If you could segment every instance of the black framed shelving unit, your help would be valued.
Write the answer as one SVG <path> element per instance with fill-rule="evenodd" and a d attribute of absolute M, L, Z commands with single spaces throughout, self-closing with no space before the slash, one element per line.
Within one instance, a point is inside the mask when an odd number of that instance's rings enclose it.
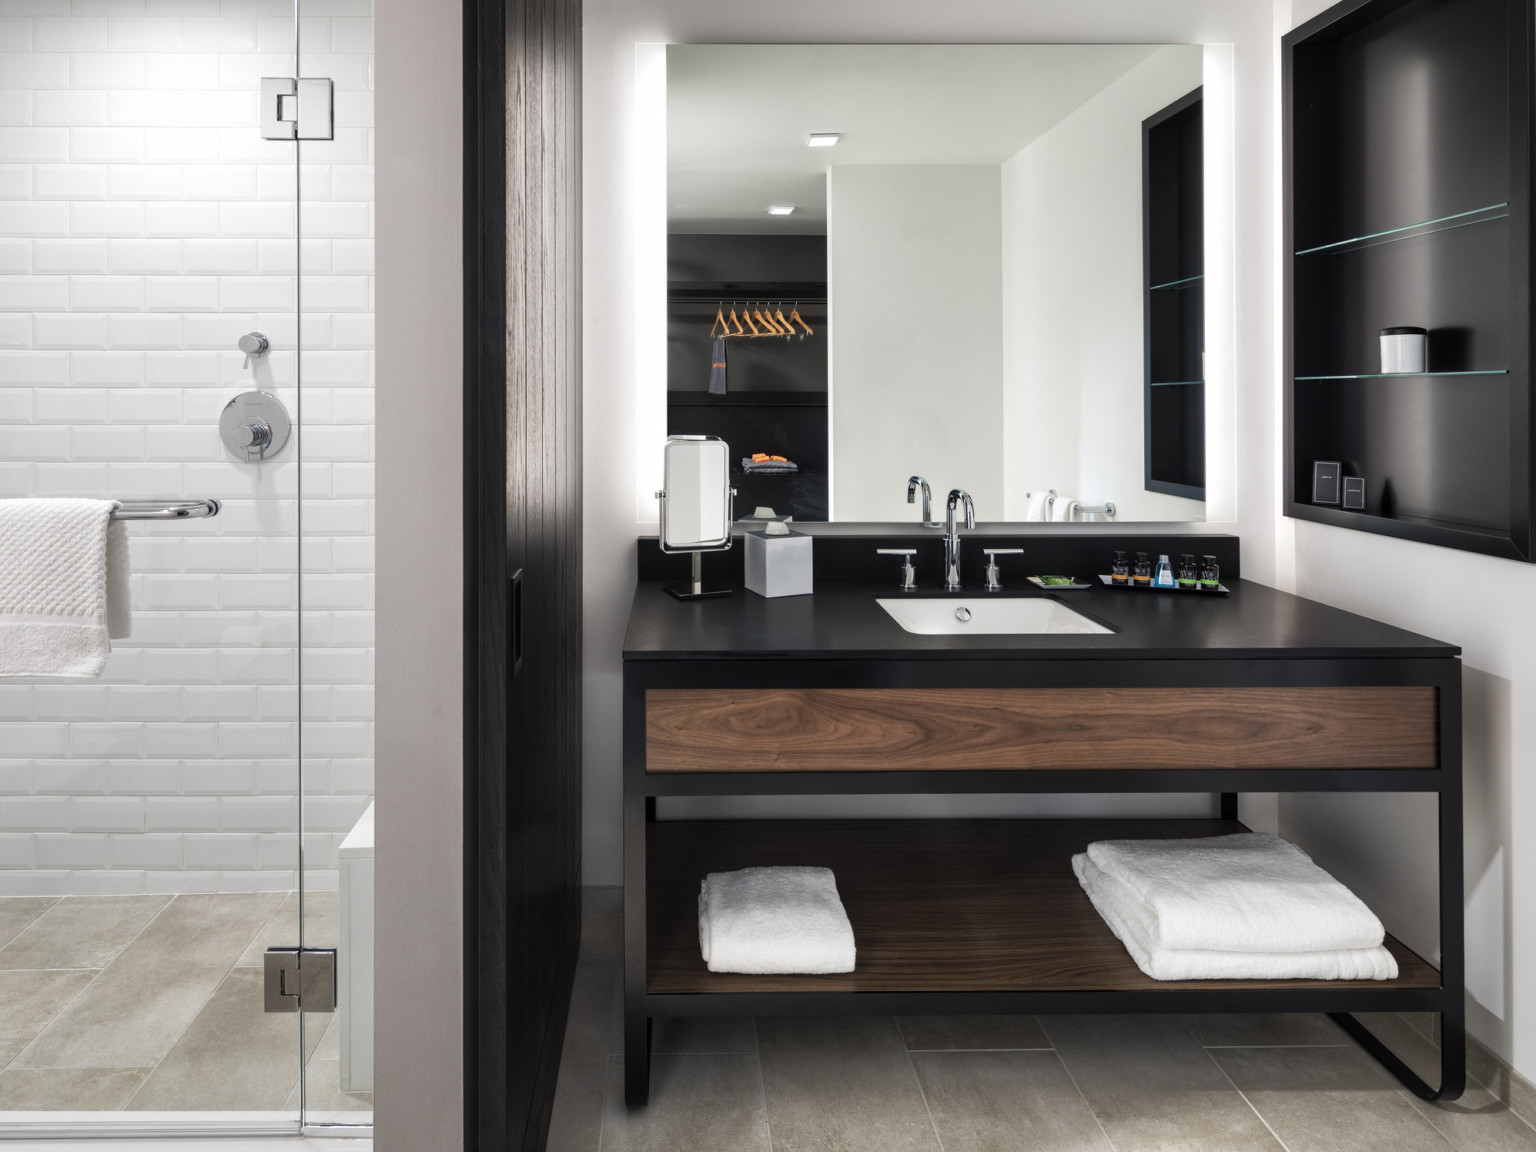
<path fill-rule="evenodd" d="M 1143 198 L 1144 489 L 1199 500 L 1205 499 L 1203 183 L 1203 136 L 1202 91 L 1199 87 L 1142 122 Z"/>
<path fill-rule="evenodd" d="M 1532 18 L 1524 0 L 1346 0 L 1283 37 L 1284 102 L 1285 392 L 1284 509 L 1287 516 L 1520 560 L 1532 561 L 1531 246 Z M 1377 333 L 1403 324 L 1429 329 L 1427 372 L 1382 375 Z M 1340 461 L 1345 475 L 1365 478 L 1364 510 L 1313 504 L 1311 485 L 1316 460 Z"/>

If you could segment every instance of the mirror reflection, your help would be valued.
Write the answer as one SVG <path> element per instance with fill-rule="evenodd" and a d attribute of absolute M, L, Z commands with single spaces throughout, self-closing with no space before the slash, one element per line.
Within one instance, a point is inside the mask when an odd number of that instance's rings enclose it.
<path fill-rule="evenodd" d="M 983 520 L 1204 520 L 1202 48 L 1188 45 L 670 45 L 667 54 L 668 226 L 668 434 L 715 435 L 727 443 L 738 514 L 764 510 L 801 520 L 920 522 L 923 477 L 936 496 L 965 487 Z"/>

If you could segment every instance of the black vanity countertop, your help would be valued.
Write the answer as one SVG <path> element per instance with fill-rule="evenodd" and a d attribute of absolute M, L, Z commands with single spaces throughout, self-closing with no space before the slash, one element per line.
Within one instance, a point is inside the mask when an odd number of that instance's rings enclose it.
<path fill-rule="evenodd" d="M 1226 596 L 1093 588 L 1059 593 L 967 591 L 948 595 L 930 590 L 904 594 L 888 585 L 830 582 L 818 586 L 815 595 L 766 599 L 737 586 L 730 596 L 679 602 L 659 582 L 642 581 L 636 591 L 624 646 L 625 660 L 798 658 L 899 659 L 1291 658 L 1300 659 L 1452 657 L 1460 654 L 1458 647 L 1240 578 L 1224 582 L 1232 591 Z M 1016 595 L 1049 595 L 1117 630 L 1112 634 L 933 636 L 909 634 L 876 603 L 876 598 L 905 596 L 963 599 Z"/>

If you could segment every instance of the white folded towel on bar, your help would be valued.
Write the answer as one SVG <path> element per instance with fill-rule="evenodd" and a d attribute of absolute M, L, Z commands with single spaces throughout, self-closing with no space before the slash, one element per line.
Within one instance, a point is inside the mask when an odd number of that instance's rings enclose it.
<path fill-rule="evenodd" d="M 1382 943 L 1385 933 L 1380 921 L 1360 899 L 1294 845 L 1277 837 L 1254 832 L 1214 837 L 1165 840 L 1108 840 L 1089 844 L 1087 854 L 1100 871 L 1125 885 L 1147 911 L 1151 940 L 1161 948 L 1264 952 L 1308 952 L 1372 947 Z"/>
<path fill-rule="evenodd" d="M 1251 951 L 1167 948 L 1158 942 L 1147 909 L 1129 888 L 1100 870 L 1086 853 L 1073 856 L 1073 871 L 1101 917 L 1125 947 L 1140 970 L 1155 980 L 1172 981 L 1218 979 L 1243 979 L 1390 980 L 1398 975 L 1397 963 L 1385 946 L 1309 951 Z"/>
<path fill-rule="evenodd" d="M 1051 502 L 1054 497 L 1054 490 L 1041 490 L 1026 493 L 1026 505 L 1023 519 L 1027 522 L 1045 522 L 1050 519 L 1051 509 Z"/>
<path fill-rule="evenodd" d="M 756 867 L 730 872 L 709 874 L 702 883 L 698 903 L 701 952 L 709 971 L 761 974 L 804 974 L 852 972 L 857 954 L 851 925 L 838 895 L 833 873 L 824 867 Z"/>
<path fill-rule="evenodd" d="M 125 525 L 111 519 L 116 500 L 19 498 L 0 500 L 0 676 L 85 677 L 101 675 L 114 639 L 128 636 L 130 630 L 128 549 Z"/>
<path fill-rule="evenodd" d="M 1053 522 L 1071 522 L 1073 508 L 1078 503 L 1074 499 L 1057 495 L 1050 509 L 1050 517 Z"/>

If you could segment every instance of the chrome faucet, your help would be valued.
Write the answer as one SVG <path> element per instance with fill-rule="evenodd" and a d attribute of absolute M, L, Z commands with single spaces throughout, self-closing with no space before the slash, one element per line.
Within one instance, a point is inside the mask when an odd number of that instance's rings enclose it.
<path fill-rule="evenodd" d="M 963 502 L 965 527 L 973 530 L 975 526 L 975 515 L 972 497 L 965 490 L 955 489 L 948 494 L 945 535 L 945 589 L 951 592 L 962 588 L 960 573 L 960 538 L 956 521 L 956 507 Z"/>
<path fill-rule="evenodd" d="M 920 487 L 922 498 L 922 514 L 920 523 L 927 528 L 937 526 L 937 522 L 933 520 L 931 505 L 931 490 L 928 481 L 921 476 L 914 475 L 909 479 L 907 487 L 907 503 L 913 504 L 917 493 Z"/>

